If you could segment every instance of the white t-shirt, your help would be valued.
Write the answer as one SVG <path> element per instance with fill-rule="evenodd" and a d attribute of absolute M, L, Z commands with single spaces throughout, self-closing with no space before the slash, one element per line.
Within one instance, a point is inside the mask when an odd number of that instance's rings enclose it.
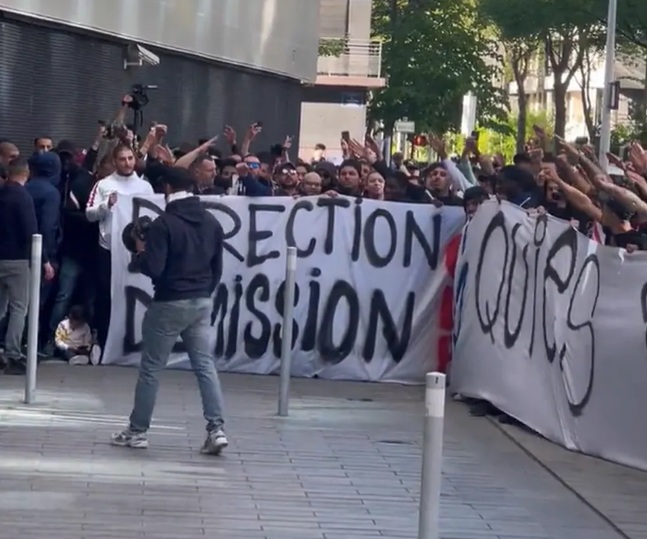
<path fill-rule="evenodd" d="M 95 222 L 99 221 L 99 243 L 102 248 L 110 251 L 111 233 L 112 209 L 108 207 L 108 199 L 112 193 L 117 193 L 117 205 L 119 202 L 119 195 L 152 195 L 154 192 L 151 184 L 134 173 L 129 176 L 122 176 L 115 173 L 96 183 L 90 195 L 86 210 L 86 216 L 89 221 Z"/>

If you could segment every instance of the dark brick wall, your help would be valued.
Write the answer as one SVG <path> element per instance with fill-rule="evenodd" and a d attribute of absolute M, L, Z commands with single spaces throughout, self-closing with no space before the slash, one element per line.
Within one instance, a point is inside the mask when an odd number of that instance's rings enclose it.
<path fill-rule="evenodd" d="M 271 143 L 281 142 L 286 134 L 298 136 L 300 120 L 301 88 L 297 81 L 180 55 L 163 50 L 153 50 L 162 59 L 159 66 L 123 70 L 125 43 L 99 36 L 78 33 L 66 27 L 39 26 L 30 21 L 14 19 L 0 12 L 0 137 L 13 140 L 26 150 L 36 134 L 48 134 L 56 140 L 70 139 L 81 145 L 87 145 L 97 129 L 97 119 L 108 120 L 114 116 L 122 95 L 127 92 L 133 83 L 154 84 L 160 86 L 158 90 L 150 92 L 150 104 L 144 109 L 146 126 L 152 119 L 170 125 L 170 141 L 175 144 L 221 133 L 225 124 L 231 124 L 239 131 L 240 139 L 251 122 L 262 120 L 265 126 L 263 134 L 253 149 L 257 151 L 268 149 Z"/>

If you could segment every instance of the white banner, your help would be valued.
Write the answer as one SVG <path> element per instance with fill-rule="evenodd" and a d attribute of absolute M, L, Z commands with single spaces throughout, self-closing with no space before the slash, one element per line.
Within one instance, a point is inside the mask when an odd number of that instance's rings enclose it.
<path fill-rule="evenodd" d="M 341 197 L 289 198 L 209 197 L 202 199 L 224 227 L 226 242 L 222 280 L 214 295 L 213 324 L 214 352 L 221 371 L 266 374 L 278 371 L 280 352 L 282 298 L 287 244 L 298 247 L 293 357 L 292 364 L 294 376 L 319 376 L 323 378 L 418 383 L 435 367 L 440 294 L 449 281 L 443 263 L 443 247 L 461 228 L 465 220 L 461 209 L 379 202 Z M 110 332 L 103 362 L 130 366 L 139 362 L 142 316 L 151 300 L 152 286 L 149 279 L 128 269 L 132 258 L 121 243 L 122 228 L 139 216 L 160 214 L 165 204 L 162 196 L 130 199 L 122 196 L 114 210 L 112 242 L 112 310 Z M 187 366 L 180 342 L 170 364 Z"/>
<path fill-rule="evenodd" d="M 647 319 L 647 253 L 628 254 L 624 250 L 602 246 L 579 234 L 567 222 L 544 216 L 531 216 L 514 206 L 490 201 L 483 205 L 464 231 L 455 279 L 455 353 L 451 371 L 453 390 L 467 396 L 483 398 L 546 437 L 569 448 L 647 470 L 647 432 L 639 426 L 647 405 L 645 386 L 647 371 L 646 329 Z"/>

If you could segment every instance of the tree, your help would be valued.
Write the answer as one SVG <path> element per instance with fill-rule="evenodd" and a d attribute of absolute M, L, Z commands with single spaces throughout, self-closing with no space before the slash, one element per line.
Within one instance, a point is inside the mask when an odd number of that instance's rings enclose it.
<path fill-rule="evenodd" d="M 516 141 L 516 151 L 520 153 L 523 151 L 526 140 L 525 135 L 527 124 L 527 109 L 528 109 L 525 85 L 529 72 L 530 65 L 536 46 L 536 42 L 531 39 L 511 39 L 504 41 L 504 46 L 506 50 L 506 60 L 511 67 L 515 83 L 517 88 L 518 113 L 516 130 L 517 134 Z"/>
<path fill-rule="evenodd" d="M 647 3 L 643 0 L 618 0 L 617 23 L 617 32 L 620 42 L 624 42 L 627 44 L 632 44 L 647 51 Z M 591 10 L 604 25 L 606 26 L 608 10 L 608 0 L 588 0 L 587 4 L 587 8 Z"/>
<path fill-rule="evenodd" d="M 500 13 L 501 9 L 499 0 L 481 0 L 479 7 L 480 13 L 484 15 L 485 19 L 494 23 L 496 30 L 505 51 L 504 62 L 510 70 L 517 89 L 518 113 L 516 131 L 517 135 L 516 142 L 516 152 L 522 152 L 526 141 L 525 136 L 527 125 L 527 108 L 526 81 L 528 76 L 531 61 L 536 55 L 539 44 L 539 35 L 530 28 L 527 33 L 521 34 L 516 29 L 509 26 L 504 22 L 500 23 Z"/>
<path fill-rule="evenodd" d="M 579 82 L 582 102 L 583 114 L 588 134 L 589 141 L 594 144 L 597 134 L 597 130 L 593 115 L 593 103 L 591 99 L 590 90 L 593 57 L 596 51 L 591 49 L 591 47 L 584 48 L 583 58 L 579 68 Z"/>
<path fill-rule="evenodd" d="M 369 108 L 371 119 L 384 121 L 386 133 L 391 132 L 396 121 L 404 117 L 416 122 L 419 130 L 430 130 L 441 133 L 459 126 L 462 101 L 464 95 L 471 91 L 478 99 L 480 116 L 484 118 L 501 116 L 504 111 L 503 93 L 493 85 L 497 70 L 495 41 L 487 33 L 487 27 L 481 23 L 473 8 L 473 0 L 375 0 L 373 4 L 373 31 L 383 42 L 383 69 L 388 79 L 388 86 L 374 94 Z"/>
<path fill-rule="evenodd" d="M 525 0 L 481 0 L 481 10 L 508 40 L 538 41 L 544 49 L 546 60 L 552 74 L 555 110 L 555 133 L 564 137 L 566 122 L 566 94 L 570 83 L 582 64 L 586 48 L 599 41 L 602 28 L 599 17 L 592 4 L 601 0 L 536 0 L 530 4 Z"/>

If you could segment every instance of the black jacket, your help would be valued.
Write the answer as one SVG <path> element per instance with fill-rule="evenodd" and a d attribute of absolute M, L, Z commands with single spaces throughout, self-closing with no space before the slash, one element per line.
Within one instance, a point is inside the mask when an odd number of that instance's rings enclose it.
<path fill-rule="evenodd" d="M 96 256 L 96 247 L 98 243 L 99 229 L 97 223 L 88 222 L 85 211 L 88 200 L 93 187 L 96 182 L 94 177 L 87 170 L 77 167 L 69 176 L 68 192 L 63 203 L 62 222 L 63 233 L 61 245 L 61 254 L 71 258 L 83 266 L 89 266 L 94 263 Z"/>
<path fill-rule="evenodd" d="M 30 260 L 32 236 L 38 233 L 38 226 L 33 199 L 24 187 L 18 183 L 6 181 L 0 189 L 0 260 Z"/>
<path fill-rule="evenodd" d="M 137 257 L 142 274 L 151 278 L 155 292 L 154 301 L 172 301 L 210 297 L 219 281 L 222 273 L 223 241 L 223 229 L 215 217 L 203 208 L 197 195 L 173 201 L 166 205 L 165 212 L 154 221 L 147 234 L 145 251 Z"/>

